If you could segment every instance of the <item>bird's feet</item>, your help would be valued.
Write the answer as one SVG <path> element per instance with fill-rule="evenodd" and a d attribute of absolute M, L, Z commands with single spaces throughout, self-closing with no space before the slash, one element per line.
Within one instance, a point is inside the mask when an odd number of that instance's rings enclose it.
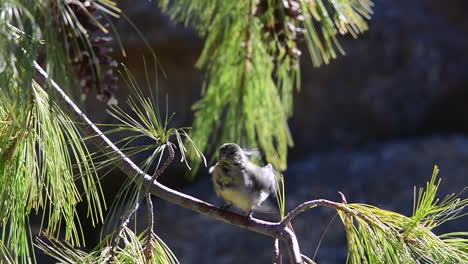
<path fill-rule="evenodd" d="M 252 221 L 253 217 L 252 215 L 253 215 L 252 209 L 251 212 L 250 210 L 247 216 L 248 221 Z"/>
<path fill-rule="evenodd" d="M 227 204 L 223 206 L 220 207 L 220 209 L 225 210 L 229 209 L 232 205 L 232 203 L 228 203 L 230 204 Z"/>

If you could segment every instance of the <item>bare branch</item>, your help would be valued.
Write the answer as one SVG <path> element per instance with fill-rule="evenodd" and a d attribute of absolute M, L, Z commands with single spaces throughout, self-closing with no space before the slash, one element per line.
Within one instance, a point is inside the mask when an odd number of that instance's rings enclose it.
<path fill-rule="evenodd" d="M 353 215 L 362 219 L 371 225 L 375 225 L 368 217 L 357 211 L 353 210 L 347 206 L 346 199 L 344 199 L 343 203 L 339 203 L 323 199 L 318 199 L 316 200 L 306 201 L 298 206 L 289 213 L 279 224 L 283 227 L 287 226 L 293 219 L 301 213 L 309 209 L 319 206 L 323 206 L 335 209 L 337 211 L 341 211 L 349 215 Z M 341 197 L 344 198 L 344 195 Z"/>
<path fill-rule="evenodd" d="M 347 204 L 347 200 L 344 194 L 340 191 L 338 192 L 342 199 L 342 202 L 345 204 Z"/>
<path fill-rule="evenodd" d="M 152 181 L 152 176 L 145 173 L 114 144 L 76 105 L 65 93 L 54 80 L 49 80 L 53 87 L 73 111 L 75 116 L 81 123 L 79 124 L 85 133 L 89 136 L 91 141 L 102 151 L 112 158 L 119 157 L 114 164 L 135 181 L 143 181 L 144 184 L 150 187 L 149 191 L 153 194 L 167 201 L 212 217 L 219 220 L 253 231 L 274 237 L 279 235 L 278 231 L 273 231 L 278 224 L 254 218 L 249 219 L 245 216 L 220 209 L 206 202 L 169 188 L 156 181 Z M 34 66 L 43 77 L 49 79 L 48 75 L 37 62 L 34 62 Z"/>
<path fill-rule="evenodd" d="M 342 204 L 323 199 L 316 199 L 318 200 L 313 200 L 305 202 L 301 204 L 294 209 L 281 221 L 281 225 L 286 226 L 287 224 L 291 222 L 291 220 L 304 211 L 318 206 L 323 206 L 346 212 L 351 213 L 349 209 Z"/>
<path fill-rule="evenodd" d="M 171 142 L 168 142 L 164 144 L 167 146 L 168 152 L 169 155 L 167 159 L 160 168 L 155 171 L 152 177 L 153 177 L 153 180 L 157 180 L 161 174 L 165 171 L 173 160 L 174 158 L 174 150 Z"/>
<path fill-rule="evenodd" d="M 287 244 L 290 260 L 292 264 L 301 264 L 302 260 L 299 245 L 296 236 L 292 230 L 286 226 L 295 216 L 304 210 L 320 205 L 324 205 L 332 207 L 339 207 L 339 204 L 330 201 L 322 200 L 307 202 L 301 205 L 288 215 L 286 219 L 278 223 L 270 222 L 255 218 L 241 215 L 218 208 L 206 202 L 167 187 L 154 180 L 152 176 L 145 173 L 136 165 L 108 138 L 104 134 L 76 105 L 65 93 L 54 80 L 49 79 L 48 75 L 37 62 L 34 61 L 34 66 L 42 76 L 50 82 L 55 90 L 74 112 L 75 118 L 79 120 L 84 133 L 90 136 L 90 140 L 102 151 L 111 158 L 116 158 L 115 165 L 128 175 L 131 179 L 137 183 L 142 183 L 149 188 L 149 192 L 165 200 L 191 210 L 204 214 L 221 221 L 255 232 L 264 234 L 274 238 L 279 238 Z"/>
<path fill-rule="evenodd" d="M 275 264 L 282 264 L 282 263 L 279 245 L 279 240 L 277 237 L 274 241 L 273 261 L 272 263 Z"/>
<path fill-rule="evenodd" d="M 288 227 L 287 226 L 284 230 L 285 233 L 283 235 L 283 240 L 285 240 L 288 246 L 288 254 L 290 259 L 290 263 L 293 264 L 301 264 L 303 263 L 298 241 L 296 236 L 293 230 Z"/>
<path fill-rule="evenodd" d="M 149 191 L 149 185 L 148 185 L 145 192 L 146 202 L 147 200 L 148 226 L 147 237 L 145 251 L 146 262 L 151 258 L 151 244 L 153 237 L 154 219 L 153 206 L 151 198 L 151 194 Z M 160 175 L 169 167 L 174 158 L 174 150 L 171 142 L 166 142 L 165 144 L 167 147 L 169 155 L 167 159 L 160 168 L 157 168 L 152 176 L 152 181 L 157 180 Z"/>

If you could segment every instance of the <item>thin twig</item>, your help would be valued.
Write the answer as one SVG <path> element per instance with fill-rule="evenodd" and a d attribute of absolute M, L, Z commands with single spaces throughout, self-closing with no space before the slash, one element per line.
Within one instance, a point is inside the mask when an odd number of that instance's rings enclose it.
<path fill-rule="evenodd" d="M 315 261 L 315 256 L 316 258 L 319 249 L 323 240 L 329 229 L 331 225 L 334 221 L 337 215 L 338 215 L 336 212 L 328 223 L 324 230 L 325 231 L 323 231 L 316 248 L 314 254 L 312 258 L 313 261 Z"/>
<path fill-rule="evenodd" d="M 279 224 L 282 226 L 286 226 L 290 223 L 292 219 L 299 215 L 301 213 L 309 209 L 319 206 L 323 206 L 335 209 L 337 211 L 341 211 L 347 214 L 352 216 L 361 218 L 369 224 L 374 226 L 374 222 L 365 215 L 358 211 L 353 210 L 348 207 L 346 203 L 342 203 L 334 202 L 328 200 L 322 199 L 315 200 L 307 201 L 298 206 L 289 213 Z"/>
<path fill-rule="evenodd" d="M 281 256 L 280 251 L 280 245 L 279 240 L 277 237 L 274 241 L 273 261 L 272 263 L 275 264 L 282 264 Z"/>
<path fill-rule="evenodd" d="M 141 200 L 137 198 L 137 202 L 136 202 L 134 207 L 128 213 L 124 218 L 124 219 L 121 224 L 118 232 L 114 238 L 111 243 L 109 254 L 109 256 L 102 261 L 103 264 L 105 263 L 112 262 L 115 256 L 116 250 L 117 247 L 121 236 L 123 231 L 130 221 L 130 220 L 133 215 L 138 209 L 140 205 Z"/>
<path fill-rule="evenodd" d="M 151 199 L 151 195 L 148 191 L 145 196 L 146 198 L 148 214 L 148 219 L 147 238 L 144 253 L 146 261 L 149 263 L 149 261 L 151 258 L 151 250 L 152 250 L 151 246 L 151 242 L 153 235 L 154 216 L 153 211 L 153 205 Z"/>
<path fill-rule="evenodd" d="M 173 145 L 171 142 L 167 142 L 166 144 L 168 151 L 169 156 L 168 157 L 167 159 L 160 168 L 155 171 L 152 177 L 154 179 L 152 180 L 157 180 L 159 177 L 168 167 L 172 162 L 174 158 L 175 154 L 174 152 Z"/>
<path fill-rule="evenodd" d="M 342 204 L 323 199 L 316 199 L 318 200 L 313 200 L 305 202 L 301 204 L 294 209 L 289 213 L 286 216 L 281 222 L 281 224 L 285 226 L 289 223 L 291 222 L 291 220 L 304 211 L 318 206 L 324 206 L 332 208 L 349 213 L 350 213 L 350 209 L 346 207 Z"/>
<path fill-rule="evenodd" d="M 151 199 L 151 194 L 149 191 L 150 185 L 146 186 L 145 194 L 147 205 L 148 223 L 146 244 L 144 254 L 148 262 L 151 257 L 151 250 L 152 252 L 151 244 L 153 237 L 154 220 L 153 207 Z M 158 179 L 161 174 L 167 169 L 173 160 L 175 155 L 174 154 L 174 150 L 171 142 L 164 143 L 167 147 L 169 156 L 160 168 L 157 168 L 152 176 L 152 180 L 153 182 Z"/>

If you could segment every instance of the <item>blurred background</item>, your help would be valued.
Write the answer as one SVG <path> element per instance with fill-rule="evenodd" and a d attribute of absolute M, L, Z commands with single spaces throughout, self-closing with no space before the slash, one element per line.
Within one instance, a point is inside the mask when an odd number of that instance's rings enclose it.
<path fill-rule="evenodd" d="M 303 201 L 319 198 L 341 201 L 337 191 L 343 192 L 349 202 L 367 203 L 408 215 L 412 214 L 414 186 L 421 187 L 430 179 L 434 165 L 439 165 L 441 181 L 440 197 L 462 190 L 468 183 L 468 18 L 468 2 L 463 0 L 397 0 L 391 1 L 375 0 L 374 14 L 369 24 L 371 29 L 357 39 L 346 37 L 340 38 L 347 54 L 320 68 L 313 68 L 304 46 L 301 63 L 302 77 L 302 88 L 295 98 L 294 116 L 289 122 L 295 144 L 290 150 L 288 169 L 285 173 L 287 209 L 290 210 Z M 165 106 L 167 93 L 169 113 L 176 112 L 171 125 L 177 127 L 191 125 L 193 114 L 190 106 L 199 99 L 204 73 L 194 67 L 203 46 L 203 40 L 198 37 L 193 29 L 173 22 L 157 8 L 157 2 L 137 1 L 118 1 L 122 10 L 138 28 L 156 54 L 161 69 L 157 74 L 160 103 Z M 157 232 L 173 251 L 182 263 L 271 263 L 273 241 L 269 238 L 243 230 L 192 212 L 155 198 Z M 123 56 L 115 44 L 115 59 L 128 67 L 142 86 L 146 84 L 143 57 L 151 73 L 152 56 L 139 34 L 123 18 L 115 22 L 127 55 Z M 317 208 L 303 214 L 294 221 L 294 227 L 299 236 L 303 253 L 312 258 L 322 233 L 334 214 L 331 209 Z M 207 168 L 202 168 L 195 182 L 186 182 L 182 164 L 177 165 L 164 175 L 163 182 L 172 187 L 218 205 L 224 204 L 214 194 Z M 344 232 L 339 220 L 335 219 L 323 240 L 315 260 L 322 264 L 346 262 L 346 246 Z M 95 122 L 113 122 L 105 112 L 105 105 L 90 97 L 86 107 Z M 126 177 L 116 170 L 104 179 L 104 187 L 110 201 Z M 437 229 L 437 233 L 468 230 L 468 222 L 466 218 L 450 222 Z M 124 85 L 120 85 L 117 97 L 122 107 L 128 92 Z M 86 227 L 88 233 L 98 240 L 97 230 Z M 140 219 L 146 219 L 142 207 Z"/>

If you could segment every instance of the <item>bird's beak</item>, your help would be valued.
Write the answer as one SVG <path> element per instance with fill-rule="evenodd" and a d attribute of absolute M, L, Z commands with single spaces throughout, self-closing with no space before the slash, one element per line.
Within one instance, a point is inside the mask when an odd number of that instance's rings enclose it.
<path fill-rule="evenodd" d="M 219 158 L 217 159 L 222 160 L 226 160 L 227 158 L 225 153 L 220 153 L 219 156 Z"/>

